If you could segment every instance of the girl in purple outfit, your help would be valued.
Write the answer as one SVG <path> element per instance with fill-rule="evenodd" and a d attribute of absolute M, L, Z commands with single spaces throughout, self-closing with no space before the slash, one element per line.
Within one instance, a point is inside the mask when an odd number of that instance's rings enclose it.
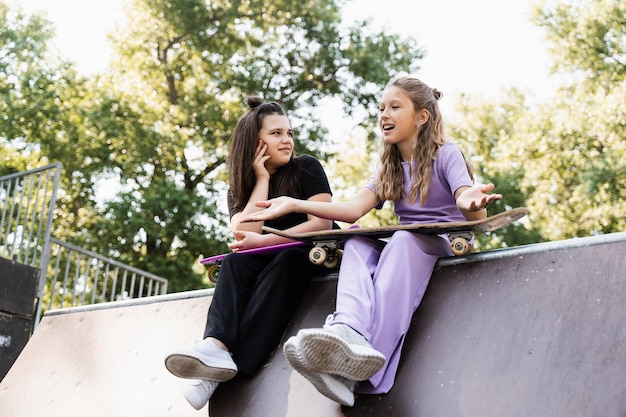
<path fill-rule="evenodd" d="M 413 315 L 421 301 L 438 258 L 453 255 L 446 236 L 430 236 L 397 231 L 384 246 L 377 240 L 359 237 L 350 238 L 345 244 L 338 282 L 336 308 L 321 329 L 303 329 L 285 342 L 283 349 L 287 360 L 324 395 L 346 406 L 354 406 L 354 393 L 387 393 L 393 386 L 403 343 Z M 487 206 L 503 196 L 491 193 L 494 184 L 474 185 L 471 167 L 456 144 L 445 141 L 442 118 L 438 106 L 442 93 L 411 76 L 392 79 L 384 89 L 380 106 L 379 126 L 383 139 L 381 165 L 377 175 L 348 202 L 324 203 L 281 197 L 256 203 L 262 210 L 247 217 L 244 221 L 257 221 L 275 218 L 290 212 L 307 213 L 324 218 L 353 223 L 374 208 L 380 209 L 385 201 L 390 200 L 401 224 L 414 223 L 473 220 L 485 218 Z"/>

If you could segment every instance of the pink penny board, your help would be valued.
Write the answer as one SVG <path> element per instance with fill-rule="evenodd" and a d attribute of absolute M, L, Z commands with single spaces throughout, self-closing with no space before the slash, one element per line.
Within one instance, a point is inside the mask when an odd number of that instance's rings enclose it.
<path fill-rule="evenodd" d="M 291 247 L 307 246 L 307 243 L 296 241 L 287 243 L 256 248 L 253 249 L 243 250 L 236 253 L 242 254 L 259 255 L 270 255 Z M 222 259 L 226 257 L 229 253 L 225 253 L 205 258 L 199 262 L 207 266 L 219 263 Z"/>

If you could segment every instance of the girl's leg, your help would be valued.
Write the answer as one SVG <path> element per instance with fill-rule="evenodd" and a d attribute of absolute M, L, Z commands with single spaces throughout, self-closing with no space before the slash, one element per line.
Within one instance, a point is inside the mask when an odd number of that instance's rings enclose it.
<path fill-rule="evenodd" d="M 274 259 L 261 273 L 251 291 L 248 302 L 242 314 L 238 327 L 238 334 L 237 341 L 232 350 L 233 357 L 241 372 L 251 374 L 260 368 L 278 344 L 288 323 L 302 300 L 311 278 L 316 275 L 328 272 L 326 268 L 314 265 L 308 260 L 308 249 L 296 248 L 290 248 L 279 253 Z"/>
<path fill-rule="evenodd" d="M 373 318 L 375 303 L 375 292 L 372 278 L 374 274 L 384 245 L 377 240 L 357 237 L 348 240 L 345 245 L 338 279 L 337 292 L 336 311 L 326 324 L 334 324 L 343 323 L 355 330 L 367 340 L 371 340 L 371 325 Z"/>
<path fill-rule="evenodd" d="M 370 333 L 368 323 L 372 319 L 374 294 L 370 272 L 374 270 L 382 244 L 376 240 L 356 238 L 348 241 L 345 246 L 339 275 L 336 312 L 327 321 L 322 329 L 303 329 L 298 332 L 297 337 L 289 339 L 285 344 L 285 353 L 288 361 L 298 370 L 306 369 L 305 377 L 314 373 L 323 373 L 337 375 L 354 381 L 367 380 L 383 366 L 386 358 L 379 352 L 375 350 L 367 340 Z"/>
<path fill-rule="evenodd" d="M 208 312 L 204 334 L 204 338 L 213 337 L 225 344 L 231 351 L 236 346 L 239 326 L 259 275 L 267 266 L 271 259 L 263 256 L 255 256 L 232 253 L 223 259 L 220 268 L 218 279 Z"/>
<path fill-rule="evenodd" d="M 194 342 L 191 346 L 177 348 L 167 353 L 165 360 L 165 365 L 170 372 L 182 378 L 197 379 L 208 381 L 221 382 L 229 380 L 237 374 L 238 368 L 233 360 L 229 351 L 224 350 L 218 343 L 225 344 L 230 351 L 236 342 L 238 323 L 247 303 L 257 275 L 271 259 L 258 258 L 237 254 L 230 254 L 223 260 L 216 289 L 209 309 L 204 340 Z M 207 337 L 217 338 L 217 343 Z M 202 388 L 202 384 L 195 387 Z M 189 401 L 195 403 L 198 401 Z"/>
<path fill-rule="evenodd" d="M 192 347 L 176 349 L 167 355 L 165 361 L 166 366 L 174 375 L 185 378 L 193 378 L 181 388 L 185 397 L 197 410 L 205 405 L 220 382 L 231 379 L 239 372 L 251 373 L 257 370 L 277 344 L 292 313 L 297 307 L 311 276 L 323 269 L 308 262 L 308 251 L 293 249 L 282 252 L 275 257 L 231 254 L 223 260 L 215 292 L 210 306 L 203 340 L 195 343 Z M 231 352 L 220 349 L 209 337 L 217 339 L 228 347 Z"/>
<path fill-rule="evenodd" d="M 369 380 L 376 393 L 388 392 L 394 381 L 404 337 L 409 328 L 413 314 L 419 305 L 429 282 L 435 264 L 439 257 L 452 255 L 447 239 L 437 236 L 418 235 L 405 231 L 399 231 L 394 234 L 382 252 L 373 277 L 373 297 L 375 301 L 369 328 L 371 335 L 370 341 L 375 348 L 386 356 L 388 360 L 383 368 Z"/>

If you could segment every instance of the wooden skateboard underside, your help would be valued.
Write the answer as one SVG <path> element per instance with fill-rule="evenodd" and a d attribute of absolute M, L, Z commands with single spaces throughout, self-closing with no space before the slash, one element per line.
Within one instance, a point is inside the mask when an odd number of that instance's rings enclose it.
<path fill-rule="evenodd" d="M 348 238 L 358 236 L 382 239 L 390 237 L 395 231 L 404 230 L 416 233 L 434 235 L 447 234 L 451 244 L 451 249 L 455 255 L 464 255 L 474 251 L 471 242 L 475 233 L 484 233 L 497 230 L 520 219 L 528 213 L 528 209 L 524 207 L 516 208 L 479 220 L 463 222 L 445 222 L 397 225 L 391 226 L 368 228 L 350 228 L 346 229 L 290 234 L 283 231 L 263 226 L 264 231 L 310 244 L 314 246 L 311 250 L 310 255 L 311 261 L 316 264 L 323 264 L 328 257 L 334 258 L 337 252 Z"/>

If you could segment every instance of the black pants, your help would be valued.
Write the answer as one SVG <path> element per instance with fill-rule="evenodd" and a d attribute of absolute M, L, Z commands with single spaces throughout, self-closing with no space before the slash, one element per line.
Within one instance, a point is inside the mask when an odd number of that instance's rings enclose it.
<path fill-rule="evenodd" d="M 204 337 L 214 337 L 223 342 L 231 352 L 240 372 L 250 375 L 261 367 L 266 359 L 278 344 L 290 319 L 300 303 L 311 278 L 328 270 L 322 267 L 313 265 L 308 259 L 308 249 L 300 248 L 290 248 L 271 256 L 230 254 L 222 261 L 214 294 L 208 313 Z"/>

